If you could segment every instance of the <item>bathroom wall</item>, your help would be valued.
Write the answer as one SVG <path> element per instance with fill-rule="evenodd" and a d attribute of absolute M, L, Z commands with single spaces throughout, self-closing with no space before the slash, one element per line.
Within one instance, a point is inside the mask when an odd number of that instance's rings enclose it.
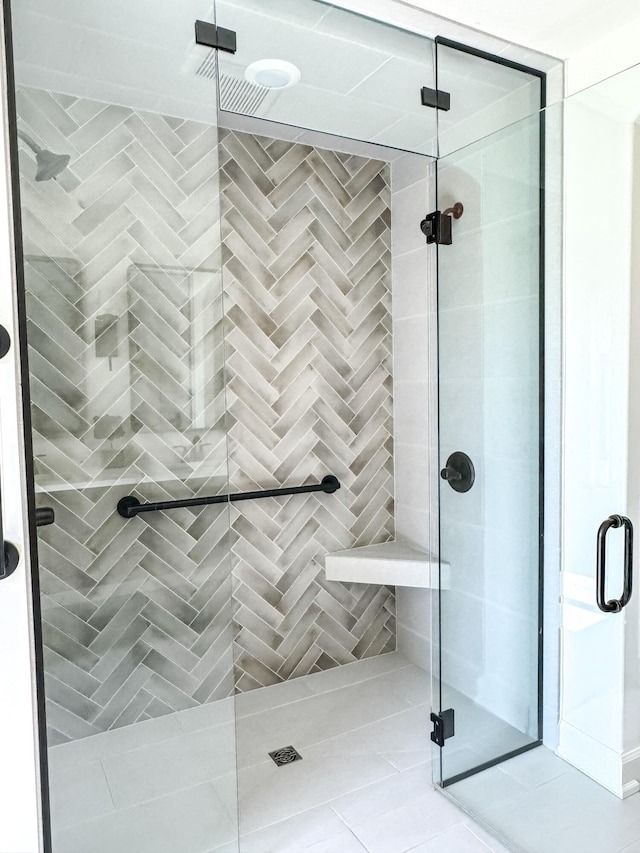
<path fill-rule="evenodd" d="M 244 691 L 395 649 L 395 602 L 392 588 L 330 582 L 324 580 L 324 553 L 393 539 L 393 418 L 391 333 L 389 164 L 316 146 L 235 131 L 224 131 L 221 140 L 221 175 L 225 298 L 228 323 L 227 346 L 230 476 L 233 491 L 315 483 L 332 473 L 341 481 L 341 489 L 332 495 L 296 496 L 235 504 L 232 510 L 237 690 Z"/>
<path fill-rule="evenodd" d="M 437 553 L 437 507 L 431 506 L 433 473 L 437 465 L 437 413 L 435 396 L 437 379 L 437 345 L 434 322 L 436 286 L 436 247 L 428 245 L 418 225 L 427 212 L 435 207 L 433 193 L 434 161 L 408 153 L 391 163 L 394 226 L 392 238 L 394 374 L 396 536 L 428 552 Z M 415 664 L 425 669 L 430 669 L 432 592 L 425 588 L 396 587 L 398 650 Z"/>
<path fill-rule="evenodd" d="M 637 695 L 637 643 L 633 642 L 634 602 L 619 616 L 602 614 L 595 602 L 595 549 L 597 528 L 612 512 L 629 516 L 635 524 L 638 504 L 632 477 L 637 466 L 633 427 L 635 408 L 632 360 L 635 316 L 633 252 L 634 198 L 634 121 L 637 115 L 638 73 L 635 69 L 568 100 L 564 106 L 565 198 L 564 378 L 562 564 L 562 633 L 559 755 L 622 797 L 626 783 L 637 779 L 637 724 L 628 725 L 624 713 L 625 677 L 631 676 L 631 702 Z M 622 536 L 608 536 L 608 591 L 617 597 L 622 586 Z M 591 240 L 589 212 L 605 205 L 617 214 L 603 226 L 602 240 Z M 592 157 L 598 157 L 599 169 L 591 178 Z M 603 712 L 607 714 L 607 726 L 601 726 Z"/>
<path fill-rule="evenodd" d="M 566 59 L 566 96 L 571 96 L 638 64 L 638 41 L 640 37 L 640 14 L 633 20 L 627 20 L 617 29 L 605 34 L 599 39 L 584 46 Z"/>
<path fill-rule="evenodd" d="M 332 585 L 323 580 L 321 555 L 327 550 L 393 537 L 393 480 L 388 167 L 382 162 L 228 132 L 219 150 L 215 127 L 30 88 L 18 92 L 19 125 L 41 145 L 71 155 L 71 163 L 55 181 L 36 183 L 32 153 L 23 145 L 20 156 L 38 504 L 55 507 L 56 524 L 39 530 L 48 714 L 52 744 L 204 703 L 243 690 L 395 648 L 395 596 L 390 588 Z M 227 446 L 231 455 L 232 490 L 312 482 L 331 472 L 343 482 L 339 493 L 243 505 L 240 509 L 217 506 L 123 519 L 114 511 L 119 498 L 127 494 L 159 500 L 228 491 Z M 224 187 L 221 247 L 219 179 Z M 231 637 L 237 638 L 235 674 Z M 232 603 L 231 566 L 236 584 Z"/>
<path fill-rule="evenodd" d="M 22 89 L 18 93 L 19 126 L 42 145 L 71 155 L 71 164 L 55 181 L 35 183 L 33 154 L 22 146 L 20 157 L 37 503 L 55 508 L 56 524 L 39 530 L 47 706 L 51 744 L 207 702 L 232 692 L 231 609 L 228 515 L 225 507 L 123 519 L 114 511 L 119 498 L 131 492 L 148 499 L 167 499 L 225 490 L 227 485 L 218 189 L 215 128 L 43 91 Z"/>

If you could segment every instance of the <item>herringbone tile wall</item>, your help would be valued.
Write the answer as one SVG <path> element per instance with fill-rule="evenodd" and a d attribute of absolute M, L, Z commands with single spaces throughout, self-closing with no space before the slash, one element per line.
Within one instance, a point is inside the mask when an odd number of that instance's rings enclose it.
<path fill-rule="evenodd" d="M 383 162 L 240 132 L 222 132 L 220 152 L 224 272 L 227 318 L 227 368 L 231 485 L 238 490 L 307 483 L 332 472 L 343 485 L 334 495 L 297 496 L 236 504 L 232 510 L 237 690 L 247 690 L 395 649 L 395 595 L 388 587 L 333 583 L 324 579 L 325 552 L 393 538 L 393 450 L 390 277 L 390 194 L 388 165 Z"/>
<path fill-rule="evenodd" d="M 394 648 L 394 598 L 392 590 L 325 583 L 321 558 L 326 550 L 389 538 L 393 534 L 388 181 L 385 164 L 241 134 L 226 134 L 220 148 L 214 127 L 32 89 L 18 92 L 19 126 L 42 145 L 72 156 L 70 166 L 55 180 L 36 184 L 30 151 L 21 150 L 21 182 L 38 504 L 56 508 L 56 525 L 39 530 L 47 705 L 51 744 L 207 702 L 230 694 Z M 229 518 L 227 507 L 173 511 L 125 521 L 114 512 L 118 498 L 131 492 L 146 500 L 227 491 L 227 427 L 232 490 L 311 481 L 331 471 L 344 485 L 336 495 L 246 503 Z M 225 312 L 222 299 L 219 180 L 223 188 Z M 225 408 L 224 326 L 227 330 L 228 413 Z M 235 635 L 237 659 L 234 676 L 232 640 Z M 232 600 L 231 561 L 236 575 Z"/>
<path fill-rule="evenodd" d="M 73 739 L 230 695 L 233 690 L 229 520 L 226 506 L 159 513 L 125 521 L 114 511 L 119 498 L 129 492 L 148 499 L 166 499 L 227 490 L 223 337 L 216 129 L 204 125 L 32 89 L 18 91 L 19 126 L 44 147 L 71 154 L 71 163 L 55 181 L 35 183 L 32 153 L 24 147 L 20 155 L 34 442 L 38 503 L 55 507 L 56 524 L 39 530 L 47 709 L 51 744 Z"/>

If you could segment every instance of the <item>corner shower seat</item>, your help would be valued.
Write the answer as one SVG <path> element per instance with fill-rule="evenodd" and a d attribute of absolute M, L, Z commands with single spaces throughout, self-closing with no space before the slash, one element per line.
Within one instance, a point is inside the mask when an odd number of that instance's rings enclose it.
<path fill-rule="evenodd" d="M 327 580 L 333 580 L 347 582 L 428 588 L 438 588 L 438 559 L 401 540 L 337 551 L 325 556 L 325 573 Z M 442 588 L 449 588 L 450 568 L 448 563 L 442 562 Z"/>

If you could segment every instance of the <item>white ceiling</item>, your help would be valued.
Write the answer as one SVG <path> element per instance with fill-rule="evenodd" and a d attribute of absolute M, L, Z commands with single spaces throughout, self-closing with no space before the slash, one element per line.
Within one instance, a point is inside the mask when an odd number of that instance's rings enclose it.
<path fill-rule="evenodd" d="M 400 0 L 401 5 L 421 9 L 491 34 L 510 42 L 522 45 L 561 59 L 567 59 L 604 36 L 624 27 L 632 21 L 640 18 L 640 4 L 636 0 L 525 0 L 455 0 Z"/>

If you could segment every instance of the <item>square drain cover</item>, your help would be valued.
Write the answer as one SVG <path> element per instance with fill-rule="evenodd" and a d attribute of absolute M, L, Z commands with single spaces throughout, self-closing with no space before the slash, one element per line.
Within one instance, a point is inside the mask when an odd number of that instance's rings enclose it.
<path fill-rule="evenodd" d="M 302 757 L 293 746 L 290 745 L 268 753 L 269 755 L 276 764 L 276 765 L 281 766 L 302 759 Z"/>

